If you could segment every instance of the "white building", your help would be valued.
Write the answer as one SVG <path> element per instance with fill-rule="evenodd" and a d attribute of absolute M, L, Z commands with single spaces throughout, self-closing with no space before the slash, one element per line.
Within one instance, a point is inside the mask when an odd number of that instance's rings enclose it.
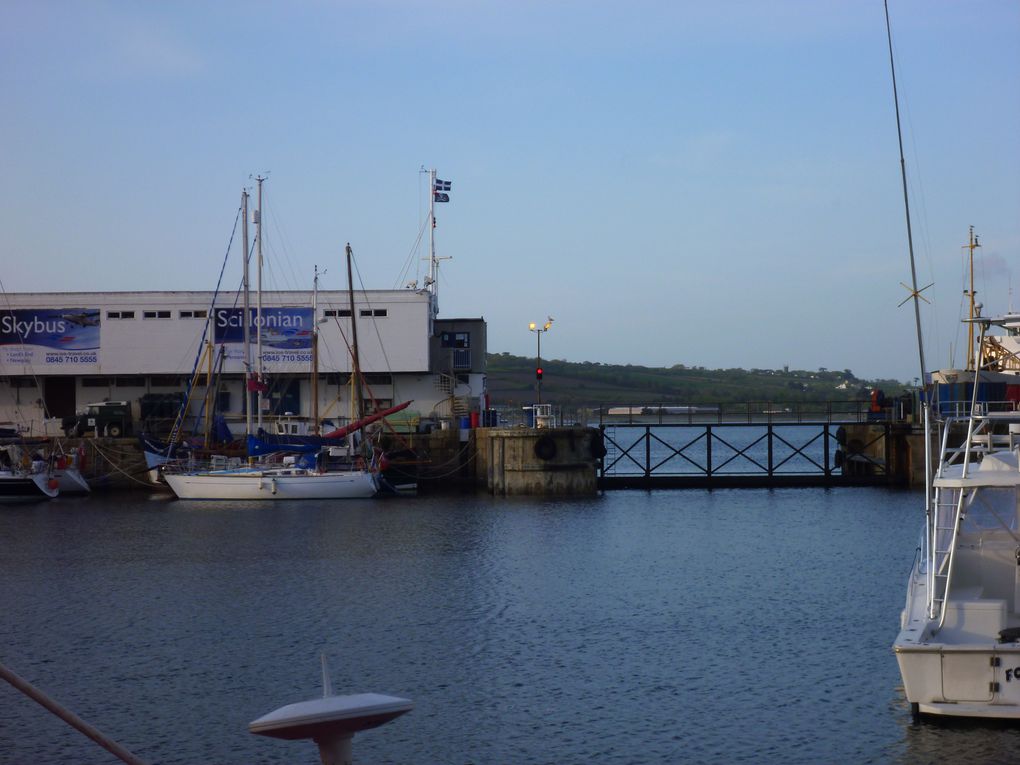
<path fill-rule="evenodd" d="M 0 311 L 0 425 L 36 435 L 59 433 L 59 419 L 103 400 L 138 402 L 144 395 L 185 391 L 194 373 L 197 400 L 215 394 L 217 408 L 232 425 L 244 422 L 246 400 L 242 307 L 234 295 L 220 294 L 213 305 L 213 292 L 110 292 L 106 293 L 28 293 L 7 295 Z M 267 419 L 284 415 L 308 416 L 312 413 L 311 390 L 312 337 L 318 328 L 318 398 L 320 418 L 340 424 L 352 414 L 352 346 L 356 329 L 365 404 L 369 411 L 413 399 L 409 410 L 427 422 L 466 415 L 483 405 L 485 386 L 486 328 L 484 319 L 432 319 L 432 295 L 423 289 L 355 292 L 356 327 L 352 329 L 351 308 L 347 291 L 318 292 L 317 315 L 313 318 L 311 292 L 281 291 L 262 293 L 261 358 L 267 392 L 262 411 Z M 251 371 L 258 367 L 254 299 L 251 306 Z M 205 388 L 210 371 L 214 385 Z"/>

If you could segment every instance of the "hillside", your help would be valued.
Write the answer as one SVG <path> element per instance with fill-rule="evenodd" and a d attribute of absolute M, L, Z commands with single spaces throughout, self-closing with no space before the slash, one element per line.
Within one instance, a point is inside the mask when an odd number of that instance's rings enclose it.
<path fill-rule="evenodd" d="M 736 369 L 716 370 L 680 365 L 664 368 L 543 359 L 542 400 L 548 402 L 568 406 L 588 406 L 642 404 L 716 404 L 736 402 L 771 402 L 782 403 L 862 400 L 868 398 L 872 387 L 880 388 L 887 396 L 896 396 L 907 390 L 903 383 L 893 380 L 860 380 L 849 370 L 792 370 Z M 501 353 L 487 355 L 488 387 L 492 404 L 499 405 L 534 403 L 535 397 L 535 359 Z"/>

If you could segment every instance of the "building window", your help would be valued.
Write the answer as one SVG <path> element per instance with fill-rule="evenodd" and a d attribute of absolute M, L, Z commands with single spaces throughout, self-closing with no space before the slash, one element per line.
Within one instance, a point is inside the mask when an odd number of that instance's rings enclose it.
<path fill-rule="evenodd" d="M 361 309 L 360 312 L 360 316 L 365 317 L 370 317 L 373 315 L 373 311 L 370 309 Z"/>
<path fill-rule="evenodd" d="M 454 369 L 471 369 L 471 352 L 469 349 L 459 348 L 452 349 L 452 365 Z"/>
<path fill-rule="evenodd" d="M 106 315 L 108 319 L 135 319 L 135 311 L 131 310 L 119 310 L 117 311 L 107 311 Z"/>
<path fill-rule="evenodd" d="M 176 375 L 155 375 L 150 377 L 150 384 L 154 387 L 162 387 L 177 388 L 183 383 L 183 377 Z"/>
<path fill-rule="evenodd" d="M 144 387 L 145 381 L 145 377 L 129 377 L 125 376 L 123 377 L 117 377 L 113 378 L 112 384 L 117 387 Z"/>
<path fill-rule="evenodd" d="M 470 348 L 470 332 L 443 332 L 441 335 L 441 347 L 446 348 Z"/>
<path fill-rule="evenodd" d="M 347 386 L 350 382 L 350 373 L 327 373 L 326 378 L 327 384 L 341 386 Z"/>
<path fill-rule="evenodd" d="M 145 310 L 143 313 L 143 319 L 171 319 L 171 312 L 168 310 Z"/>
<path fill-rule="evenodd" d="M 200 309 L 198 310 L 181 310 L 179 313 L 179 318 L 184 319 L 190 318 L 205 319 L 208 317 L 207 310 Z"/>
<path fill-rule="evenodd" d="M 352 312 L 348 309 L 328 309 L 324 311 L 324 317 L 350 317 Z"/>
<path fill-rule="evenodd" d="M 365 384 L 372 385 L 392 385 L 392 375 L 385 373 L 363 373 L 363 380 Z"/>
<path fill-rule="evenodd" d="M 81 380 L 82 387 L 109 387 L 110 383 L 109 379 L 105 377 L 86 377 Z"/>
<path fill-rule="evenodd" d="M 14 388 L 32 388 L 36 387 L 35 380 L 33 377 L 16 377 L 10 377 L 10 385 Z"/>
<path fill-rule="evenodd" d="M 373 309 L 373 315 L 376 317 L 383 317 L 387 316 L 387 309 Z"/>

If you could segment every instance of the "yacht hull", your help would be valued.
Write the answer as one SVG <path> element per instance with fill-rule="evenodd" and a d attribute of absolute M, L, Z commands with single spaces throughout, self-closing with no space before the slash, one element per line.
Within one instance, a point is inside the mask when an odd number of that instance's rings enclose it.
<path fill-rule="evenodd" d="M 368 498 L 374 496 L 377 490 L 375 479 L 371 473 L 360 471 L 352 471 L 317 473 L 294 471 L 269 472 L 259 471 L 209 471 L 197 473 L 163 474 L 166 482 L 178 498 L 202 500 L 289 500 L 312 499 L 345 499 Z"/>

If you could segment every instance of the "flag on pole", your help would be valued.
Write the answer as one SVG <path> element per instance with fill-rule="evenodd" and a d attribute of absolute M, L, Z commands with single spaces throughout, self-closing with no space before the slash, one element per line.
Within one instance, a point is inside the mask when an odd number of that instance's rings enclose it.
<path fill-rule="evenodd" d="M 452 182 L 443 180 L 437 178 L 435 182 L 435 191 L 440 192 L 447 192 L 451 191 Z"/>
<path fill-rule="evenodd" d="M 434 192 L 434 198 L 435 202 L 440 203 L 448 203 L 450 200 L 449 194 L 444 193 L 438 192 Z"/>

